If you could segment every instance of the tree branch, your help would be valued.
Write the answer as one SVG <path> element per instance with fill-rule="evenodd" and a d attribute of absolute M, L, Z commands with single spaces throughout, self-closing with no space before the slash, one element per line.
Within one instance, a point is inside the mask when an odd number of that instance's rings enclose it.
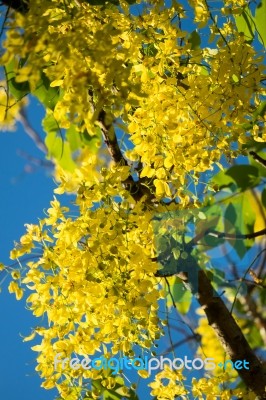
<path fill-rule="evenodd" d="M 13 9 L 21 13 L 27 13 L 29 9 L 28 2 L 23 0 L 3 0 L 0 2 L 4 5 L 8 6 L 8 7 Z"/>
<path fill-rule="evenodd" d="M 182 279 L 185 286 L 190 290 L 201 306 L 205 313 L 209 324 L 214 330 L 233 363 L 240 360 L 248 362 L 249 369 L 242 368 L 237 371 L 247 387 L 253 391 L 258 397 L 258 399 L 266 399 L 266 394 L 265 390 L 266 384 L 266 374 L 260 361 L 253 352 L 232 315 L 227 308 L 221 298 L 214 289 L 209 279 L 204 271 L 200 267 L 194 258 L 190 255 L 187 260 L 182 260 L 181 267 L 177 265 L 177 269 L 176 273 L 170 275 L 175 275 Z M 155 276 L 159 276 L 157 273 Z"/>
<path fill-rule="evenodd" d="M 263 229 L 259 231 L 247 234 L 231 234 L 224 232 L 219 232 L 210 228 L 206 230 L 201 232 L 194 237 L 189 243 L 190 246 L 193 246 L 197 244 L 203 237 L 207 235 L 212 236 L 218 238 L 222 238 L 230 240 L 237 240 L 250 239 L 265 235 L 266 235 L 266 228 Z"/>
<path fill-rule="evenodd" d="M 114 121 L 108 123 L 106 112 L 102 109 L 99 113 L 97 120 L 97 122 L 102 132 L 102 134 L 110 155 L 116 164 L 128 166 L 128 162 L 124 157 L 119 146 L 113 125 Z M 128 190 L 131 195 L 135 201 L 138 201 L 146 195 L 148 202 L 156 198 L 154 196 L 145 184 L 145 179 L 140 179 L 135 182 L 131 174 L 129 177 L 123 182 L 125 190 Z M 88 93 L 92 96 L 92 92 Z"/>
<path fill-rule="evenodd" d="M 208 234 L 231 239 L 235 238 L 240 239 L 252 238 L 266 234 L 266 228 L 260 231 L 245 235 L 234 235 L 208 230 L 201 232 L 192 239 L 189 243 L 185 245 L 185 250 L 188 255 L 187 259 L 178 259 L 176 262 L 176 270 L 165 274 L 158 271 L 154 275 L 158 277 L 176 276 L 181 279 L 188 290 L 190 290 L 201 306 L 205 313 L 209 324 L 214 330 L 233 363 L 238 360 L 247 361 L 249 369 L 242 368 L 237 371 L 248 388 L 252 390 L 258 397 L 258 399 L 266 399 L 266 374 L 260 361 L 253 352 L 236 322 L 231 313 L 227 308 L 222 299 L 214 289 L 210 281 L 205 272 L 200 267 L 195 259 L 191 254 L 193 246 L 197 244 L 199 240 Z M 159 261 L 159 258 L 153 258 L 152 261 Z"/>
<path fill-rule="evenodd" d="M 262 229 L 262 230 L 248 234 L 232 234 L 221 232 L 215 231 L 211 231 L 207 233 L 211 236 L 213 236 L 218 238 L 233 239 L 239 240 L 244 239 L 250 239 L 265 235 L 266 233 L 266 228 Z"/>
<path fill-rule="evenodd" d="M 264 159 L 256 153 L 254 151 L 250 151 L 249 153 L 254 159 L 256 161 L 262 165 L 262 166 L 266 167 L 266 160 Z"/>
<path fill-rule="evenodd" d="M 34 142 L 37 148 L 38 147 L 43 153 L 47 154 L 47 148 L 45 144 L 39 135 L 32 127 L 29 122 L 25 112 L 22 108 L 17 118 L 19 122 L 21 122 L 22 125 L 26 133 Z"/>
<path fill-rule="evenodd" d="M 208 278 L 203 270 L 202 271 L 195 261 L 195 267 L 197 268 L 198 276 L 198 283 L 193 282 L 186 281 L 187 285 L 191 288 L 192 293 L 196 296 L 199 303 L 202 307 L 208 320 L 209 324 L 215 331 L 223 346 L 228 353 L 232 361 L 245 360 L 249 363 L 249 368 L 248 370 L 244 368 L 237 371 L 247 386 L 261 399 L 265 399 L 266 373 L 264 372 L 262 364 L 253 352 L 236 322 L 222 300 L 214 290 Z"/>
<path fill-rule="evenodd" d="M 117 138 L 114 131 L 113 122 L 108 124 L 106 121 L 106 112 L 102 109 L 99 114 L 98 117 L 97 121 L 101 129 L 104 140 L 105 143 L 112 158 L 115 162 L 116 163 L 122 165 L 128 165 L 127 161 L 123 156 L 118 143 Z"/>

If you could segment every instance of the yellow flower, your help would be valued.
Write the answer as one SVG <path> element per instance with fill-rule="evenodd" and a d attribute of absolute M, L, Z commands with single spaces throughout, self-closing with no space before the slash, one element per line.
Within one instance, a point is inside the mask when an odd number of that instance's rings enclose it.
<path fill-rule="evenodd" d="M 23 296 L 23 291 L 21 287 L 19 287 L 18 283 L 14 281 L 10 282 L 10 283 L 8 287 L 9 292 L 11 293 L 15 293 L 17 301 L 18 300 L 20 300 Z"/>

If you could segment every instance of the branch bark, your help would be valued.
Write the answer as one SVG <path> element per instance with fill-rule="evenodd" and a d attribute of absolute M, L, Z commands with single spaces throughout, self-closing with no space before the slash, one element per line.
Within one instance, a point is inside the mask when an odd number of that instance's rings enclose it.
<path fill-rule="evenodd" d="M 198 243 L 204 236 L 209 235 L 218 238 L 223 238 L 229 240 L 235 240 L 252 239 L 261 236 L 266 235 L 266 228 L 263 229 L 259 231 L 247 234 L 231 234 L 224 232 L 219 232 L 215 230 L 211 229 L 207 229 L 207 230 L 201 232 L 193 238 L 189 244 L 192 245 L 198 244 Z"/>
<path fill-rule="evenodd" d="M 19 12 L 24 14 L 27 13 L 29 9 L 28 2 L 23 0 L 2 0 L 1 2 L 5 5 Z"/>
<path fill-rule="evenodd" d="M 39 135 L 32 127 L 29 122 L 25 112 L 22 108 L 17 118 L 19 122 L 21 122 L 22 125 L 26 133 L 34 142 L 36 146 L 40 150 L 44 153 L 47 154 L 47 148 L 45 144 Z"/>
<path fill-rule="evenodd" d="M 264 159 L 256 153 L 254 151 L 250 151 L 250 153 L 249 153 L 254 159 L 256 161 L 262 165 L 262 166 L 266 167 L 266 160 Z"/>
<path fill-rule="evenodd" d="M 195 284 L 194 280 L 189 281 L 188 278 L 184 283 L 188 285 L 202 307 L 208 320 L 209 324 L 215 331 L 223 346 L 227 352 L 232 362 L 239 360 L 246 360 L 249 364 L 249 368 L 248 370 L 244 368 L 237 371 L 247 386 L 261 399 L 266 399 L 266 374 L 261 363 L 253 352 L 236 322 L 222 300 L 215 291 L 210 281 L 203 270 L 202 271 L 195 261 L 195 267 L 198 273 L 198 283 Z"/>
<path fill-rule="evenodd" d="M 116 135 L 114 129 L 114 121 L 108 123 L 106 112 L 102 109 L 99 113 L 97 120 L 99 126 L 100 126 L 105 143 L 108 149 L 110 155 L 116 164 L 128 166 L 128 162 L 124 157 L 119 146 Z M 144 179 L 140 179 L 135 182 L 131 174 L 129 176 L 124 183 L 125 190 L 128 190 L 135 201 L 139 201 L 143 196 L 147 196 L 147 201 L 152 201 L 154 198 L 154 196 L 144 183 Z"/>
<path fill-rule="evenodd" d="M 119 146 L 114 130 L 113 123 L 107 123 L 106 120 L 106 112 L 102 109 L 99 114 L 97 120 L 98 123 L 101 129 L 104 140 L 105 143 L 112 158 L 115 162 L 116 163 L 122 165 L 128 165 L 127 160 L 124 158 Z"/>
<path fill-rule="evenodd" d="M 258 397 L 258 399 L 266 399 L 266 372 L 264 372 L 263 365 L 253 352 L 242 332 L 232 315 L 229 311 L 221 298 L 215 290 L 206 274 L 200 267 L 193 256 L 190 254 L 186 260 L 182 260 L 181 265 L 177 265 L 177 271 L 170 276 L 175 275 L 182 279 L 185 286 L 190 290 L 201 306 L 204 311 L 210 325 L 214 330 L 223 346 L 233 363 L 238 360 L 247 361 L 249 369 L 242 368 L 237 371 L 247 387 L 253 391 Z M 157 272 L 156 276 L 160 276 Z"/>

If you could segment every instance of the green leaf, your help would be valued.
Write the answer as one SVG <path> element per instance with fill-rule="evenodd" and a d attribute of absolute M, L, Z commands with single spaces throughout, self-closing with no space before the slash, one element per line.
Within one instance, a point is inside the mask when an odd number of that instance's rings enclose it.
<path fill-rule="evenodd" d="M 168 249 L 170 248 L 170 241 L 168 237 L 166 236 L 161 236 L 158 238 L 156 238 L 156 245 L 160 253 L 162 253 Z"/>
<path fill-rule="evenodd" d="M 63 141 L 61 137 L 57 136 L 57 134 L 56 132 L 51 130 L 51 131 L 48 132 L 46 137 L 45 139 L 45 143 L 47 147 L 48 151 L 48 157 L 52 158 L 52 157 L 58 160 L 62 158 L 64 150 L 63 147 Z"/>
<path fill-rule="evenodd" d="M 18 100 L 31 93 L 31 89 L 28 81 L 24 82 L 16 82 L 16 71 L 19 65 L 20 69 L 25 64 L 26 60 L 22 59 L 18 61 L 14 58 L 7 64 L 5 68 L 8 82 L 8 87 L 11 94 Z M 38 83 L 37 82 L 36 88 L 32 93 L 35 97 L 36 96 L 43 105 L 53 110 L 55 106 L 58 101 L 60 92 L 58 88 L 50 87 L 50 81 L 42 71 L 41 77 Z"/>
<path fill-rule="evenodd" d="M 234 225 L 236 223 L 237 217 L 236 211 L 232 203 L 230 203 L 227 207 L 224 216 L 225 221 L 229 221 L 230 223 L 230 224 Z"/>
<path fill-rule="evenodd" d="M 252 14 L 248 7 L 246 7 L 242 13 L 241 15 L 237 15 L 235 16 L 235 20 L 238 31 L 243 33 L 247 42 L 252 42 L 254 38 L 255 32 L 255 28 Z"/>
<path fill-rule="evenodd" d="M 266 112 L 266 101 L 262 102 L 260 104 L 254 112 L 253 112 L 251 121 L 243 124 L 240 124 L 239 126 L 247 131 L 253 128 L 253 127 L 258 121 L 259 117 L 261 117 L 263 118 Z M 251 137 L 250 140 L 250 144 L 253 143 L 253 139 Z M 249 146 L 245 144 L 244 148 Z M 258 141 L 257 144 L 259 145 Z M 265 144 L 264 145 L 265 147 Z"/>
<path fill-rule="evenodd" d="M 53 115 L 53 113 L 47 113 L 43 120 L 42 119 L 42 123 L 43 129 L 44 129 L 46 133 L 54 132 L 58 132 L 59 130 L 59 126 L 56 120 Z"/>
<path fill-rule="evenodd" d="M 226 276 L 224 271 L 214 268 L 210 269 L 212 270 L 206 270 L 206 273 L 212 284 L 213 285 L 215 290 L 220 290 L 218 289 L 222 287 L 220 286 L 228 286 L 228 285 L 225 281 Z"/>
<path fill-rule="evenodd" d="M 67 170 L 72 172 L 76 167 L 76 165 L 72 158 L 72 152 L 71 154 L 70 144 L 66 141 L 63 140 L 63 137 L 58 136 L 57 133 L 59 129 L 57 122 L 54 117 L 52 113 L 48 113 L 43 120 L 42 125 L 47 134 L 45 139 L 45 143 L 47 147 L 48 151 L 47 158 L 54 158 L 63 169 Z"/>
<path fill-rule="evenodd" d="M 256 217 L 256 212 L 252 209 L 250 196 L 252 195 L 250 191 L 243 191 L 236 196 L 225 199 L 223 201 L 203 209 L 207 218 L 205 221 L 201 220 L 196 220 L 196 233 L 198 234 L 209 229 L 232 234 L 243 234 L 252 233 L 254 230 L 254 225 Z M 215 237 L 210 234 L 206 234 L 201 240 L 204 250 L 217 247 L 226 242 L 228 242 L 236 251 L 240 258 L 242 258 L 253 244 L 255 240 L 247 239 L 240 240 L 234 239 L 230 240 L 223 238 L 219 238 Z"/>
<path fill-rule="evenodd" d="M 150 57 L 154 57 L 158 52 L 158 51 L 153 43 L 148 43 L 150 44 L 143 44 L 142 46 L 142 50 L 145 55 Z"/>
<path fill-rule="evenodd" d="M 233 228 L 233 233 L 238 234 L 244 234 L 253 233 L 254 229 L 254 225 L 256 217 L 256 215 L 251 208 L 250 203 L 250 193 L 243 193 L 239 196 L 235 197 L 232 201 L 230 209 L 232 214 L 227 213 L 229 225 Z M 244 240 L 234 240 L 230 241 L 230 243 L 237 253 L 240 258 L 243 258 L 254 242 L 254 239 L 246 239 Z M 232 206 L 235 210 L 233 212 Z M 233 213 L 235 217 L 232 217 Z M 230 216 L 232 219 L 230 221 Z"/>
<path fill-rule="evenodd" d="M 257 34 L 258 32 L 258 38 L 260 42 L 264 45 L 265 48 L 266 44 L 266 23 L 265 25 L 266 19 L 266 0 L 261 0 L 260 4 L 257 7 L 255 13 L 255 18 L 254 18 Z"/>
<path fill-rule="evenodd" d="M 237 240 L 234 245 L 234 248 L 238 255 L 240 259 L 243 259 L 247 252 L 251 247 L 250 245 L 248 246 L 241 240 Z"/>
<path fill-rule="evenodd" d="M 80 149 L 82 144 L 82 140 L 81 137 L 80 132 L 78 132 L 75 125 L 73 124 L 67 129 L 66 134 L 66 138 L 68 141 L 70 145 L 71 151 L 74 152 Z"/>
<path fill-rule="evenodd" d="M 196 235 L 209 229 L 214 230 L 220 231 L 224 231 L 223 210 L 223 205 L 214 204 L 213 206 L 207 207 L 203 209 L 206 216 L 206 220 L 196 220 Z M 204 250 L 208 250 L 212 248 L 216 247 L 224 243 L 224 239 L 215 237 L 210 235 L 205 235 L 201 240 L 202 245 L 204 246 Z"/>
<path fill-rule="evenodd" d="M 37 84 L 36 88 L 33 93 L 33 95 L 37 97 L 42 104 L 46 107 L 51 108 L 49 109 L 54 110 L 55 106 L 57 103 L 59 99 L 60 95 L 60 89 L 57 87 L 50 87 L 50 81 L 43 72 L 40 80 Z"/>
<path fill-rule="evenodd" d="M 132 400 L 138 400 L 138 396 L 136 394 L 134 390 L 130 389 L 128 394 L 125 394 L 123 388 L 125 386 L 124 381 L 121 377 L 117 376 L 116 375 L 115 381 L 116 379 L 116 383 L 113 389 L 104 389 L 102 393 L 103 397 L 103 400 L 121 400 L 125 399 Z"/>
<path fill-rule="evenodd" d="M 190 307 L 192 299 L 192 294 L 189 290 L 185 288 L 182 282 L 179 281 L 181 280 L 177 277 L 172 285 L 170 285 L 170 289 L 172 296 L 168 295 L 167 298 L 167 305 L 169 306 L 173 306 L 172 299 L 174 300 L 176 306 L 178 311 L 182 314 L 186 314 L 188 311 Z"/>
<path fill-rule="evenodd" d="M 261 151 L 266 150 L 266 143 L 264 142 L 259 142 L 255 141 L 252 137 L 250 137 L 247 143 L 243 144 L 243 149 L 248 149 L 250 152 L 251 150 L 257 153 Z M 254 157 L 250 158 L 253 159 L 253 158 Z"/>
<path fill-rule="evenodd" d="M 200 36 L 196 30 L 192 31 L 194 32 L 191 32 L 188 38 L 188 42 L 191 43 L 191 48 L 192 50 L 196 50 L 200 48 L 201 40 Z"/>
<path fill-rule="evenodd" d="M 214 184 L 218 185 L 219 189 L 223 189 L 221 188 L 232 186 L 230 185 L 234 184 L 234 180 L 230 176 L 226 175 L 226 171 L 220 171 L 219 173 L 214 176 L 211 180 Z"/>
<path fill-rule="evenodd" d="M 89 147 L 91 152 L 96 153 L 101 145 L 102 137 L 101 131 L 99 127 L 97 131 L 96 135 L 90 136 L 86 129 L 84 132 L 79 133 L 81 140 L 84 145 Z"/>
<path fill-rule="evenodd" d="M 213 177 L 212 182 L 218 185 L 220 189 L 224 187 L 232 186 L 235 182 L 237 186 L 243 191 L 253 186 L 257 185 L 260 181 L 259 172 L 257 166 L 247 165 L 236 165 L 225 171 L 220 171 L 217 175 Z"/>
<path fill-rule="evenodd" d="M 251 208 L 250 203 L 250 193 L 242 193 L 242 194 L 236 197 L 232 200 L 232 205 L 234 206 L 236 217 L 236 219 L 232 222 L 236 230 L 240 230 L 239 231 L 244 234 L 247 233 L 252 233 L 254 223 L 256 218 L 255 214 Z"/>
<path fill-rule="evenodd" d="M 201 75 L 205 76 L 209 76 L 209 68 L 206 66 L 202 65 L 200 71 Z"/>
<path fill-rule="evenodd" d="M 178 260 L 180 256 L 180 249 L 176 248 L 175 247 L 172 251 L 173 255 L 175 260 Z"/>
<path fill-rule="evenodd" d="M 233 179 L 241 190 L 243 191 L 251 187 L 256 185 L 260 180 L 258 170 L 259 169 L 254 166 L 248 165 L 236 165 L 226 170 L 225 174 Z"/>
<path fill-rule="evenodd" d="M 104 390 L 103 393 L 103 400 L 121 400 L 123 396 L 122 396 L 118 394 L 114 391 L 110 390 Z"/>
<path fill-rule="evenodd" d="M 206 216 L 204 212 L 203 211 L 199 211 L 198 215 L 199 219 L 204 220 L 206 220 Z"/>
<path fill-rule="evenodd" d="M 10 92 L 14 97 L 17 101 L 21 99 L 25 96 L 30 93 L 30 87 L 28 81 L 24 82 L 16 82 L 15 78 L 17 74 L 13 71 L 17 69 L 17 67 L 18 61 L 14 58 L 5 66 L 5 70 L 7 78 L 8 84 L 8 88 Z"/>
<path fill-rule="evenodd" d="M 232 78 L 235 83 L 238 83 L 239 82 L 239 78 L 235 73 L 234 75 L 233 73 Z"/>
<path fill-rule="evenodd" d="M 262 102 L 261 103 L 257 108 L 253 114 L 253 121 L 255 122 L 259 116 L 262 117 L 263 117 L 266 112 L 266 101 Z"/>
<path fill-rule="evenodd" d="M 259 330 L 252 320 L 249 321 L 247 321 L 247 328 L 248 326 L 247 333 L 246 332 L 248 342 L 252 348 L 264 348 L 265 344 L 264 340 L 263 340 Z"/>
<path fill-rule="evenodd" d="M 71 151 L 73 152 L 77 151 L 83 147 L 89 147 L 92 153 L 96 153 L 98 150 L 101 144 L 101 132 L 100 127 L 97 132 L 94 136 L 89 135 L 89 134 L 86 129 L 84 132 L 80 132 L 76 127 L 76 125 L 72 124 L 66 131 L 66 138 L 70 145 Z"/>

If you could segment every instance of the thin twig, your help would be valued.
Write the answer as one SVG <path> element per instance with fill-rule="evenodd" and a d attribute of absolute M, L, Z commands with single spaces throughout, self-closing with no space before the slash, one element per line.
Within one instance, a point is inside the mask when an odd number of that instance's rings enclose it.
<path fill-rule="evenodd" d="M 266 167 L 266 160 L 264 159 L 256 153 L 254 151 L 250 151 L 249 153 L 254 159 L 256 161 L 262 165 L 262 166 Z"/>
<path fill-rule="evenodd" d="M 0 38 L 1 38 L 5 28 L 5 24 L 7 20 L 9 12 L 9 8 L 6 9 L 8 10 L 6 10 L 2 25 L 0 33 Z"/>
<path fill-rule="evenodd" d="M 193 246 L 200 243 L 198 243 L 203 237 L 207 235 L 212 236 L 217 238 L 221 238 L 229 240 L 235 240 L 252 239 L 261 236 L 266 235 L 266 228 L 263 229 L 259 231 L 247 234 L 232 234 L 224 232 L 219 232 L 214 230 L 208 229 L 197 234 L 188 244 L 188 245 Z"/>
<path fill-rule="evenodd" d="M 3 5 L 7 6 L 9 10 L 9 8 L 13 9 L 19 12 L 24 14 L 28 12 L 29 10 L 29 8 L 28 1 L 20 0 L 2 0 Z"/>
<path fill-rule="evenodd" d="M 36 131 L 30 124 L 28 119 L 24 110 L 22 109 L 20 112 L 18 117 L 17 118 L 18 120 L 22 125 L 27 135 L 33 140 L 35 144 L 43 153 L 47 154 L 47 148 L 45 144 L 38 133 Z"/>
<path fill-rule="evenodd" d="M 30 163 L 38 167 L 51 168 L 55 167 L 54 166 L 54 164 L 52 161 L 48 160 L 44 160 L 34 157 L 26 152 L 22 150 L 18 149 L 20 150 L 17 150 L 17 154 L 21 157 L 25 159 Z"/>

